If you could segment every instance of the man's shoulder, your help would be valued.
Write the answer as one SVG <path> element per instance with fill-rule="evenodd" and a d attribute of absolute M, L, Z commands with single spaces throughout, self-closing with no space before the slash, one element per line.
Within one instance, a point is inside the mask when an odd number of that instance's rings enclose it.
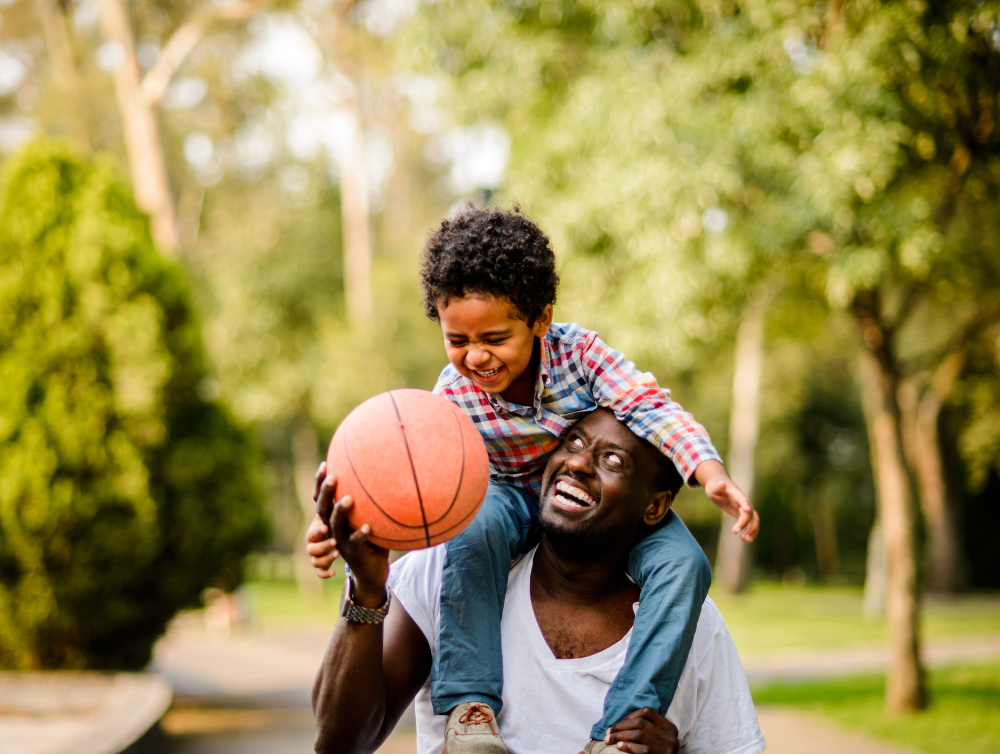
<path fill-rule="evenodd" d="M 416 624 L 427 639 L 429 646 L 434 647 L 438 617 L 443 565 L 445 557 L 444 544 L 425 549 L 410 551 L 390 565 L 388 585 L 394 596 Z"/>
<path fill-rule="evenodd" d="M 725 621 L 718 608 L 711 598 L 706 596 L 699 616 L 692 645 L 691 658 L 697 665 L 709 654 L 714 650 L 721 637 L 729 634 Z"/>

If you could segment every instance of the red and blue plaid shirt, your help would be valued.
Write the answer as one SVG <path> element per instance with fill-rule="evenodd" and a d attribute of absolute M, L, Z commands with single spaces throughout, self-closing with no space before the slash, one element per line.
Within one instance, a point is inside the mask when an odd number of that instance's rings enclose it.
<path fill-rule="evenodd" d="M 653 375 L 639 371 L 623 354 L 608 347 L 596 334 L 575 324 L 553 324 L 541 341 L 541 356 L 533 406 L 508 403 L 502 396 L 484 392 L 449 364 L 442 372 L 433 391 L 456 403 L 473 421 L 485 440 L 490 460 L 492 482 L 515 485 L 539 495 L 544 467 L 549 455 L 558 447 L 562 434 L 582 416 L 601 406 L 609 409 L 638 436 L 651 442 L 673 461 L 683 479 L 691 485 L 695 467 L 707 460 L 721 460 L 704 428 L 670 398 L 670 391 L 658 385 Z"/>

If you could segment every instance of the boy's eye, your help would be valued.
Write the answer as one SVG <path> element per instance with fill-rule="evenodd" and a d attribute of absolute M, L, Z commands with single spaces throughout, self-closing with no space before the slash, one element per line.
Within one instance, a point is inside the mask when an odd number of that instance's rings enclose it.
<path fill-rule="evenodd" d="M 462 341 L 450 340 L 449 343 L 452 347 L 461 347 L 465 345 L 466 345 L 466 341 Z"/>
<path fill-rule="evenodd" d="M 491 345 L 499 345 L 505 342 L 506 338 L 503 338 L 499 339 L 490 339 L 486 340 L 487 343 Z"/>

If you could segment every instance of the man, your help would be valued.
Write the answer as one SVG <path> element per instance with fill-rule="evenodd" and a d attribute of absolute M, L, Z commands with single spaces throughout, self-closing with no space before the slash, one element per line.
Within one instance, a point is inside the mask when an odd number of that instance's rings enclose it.
<path fill-rule="evenodd" d="M 454 736 L 502 736 L 511 754 L 574 754 L 589 737 L 589 727 L 626 656 L 639 590 L 625 575 L 629 552 L 640 538 L 664 522 L 681 481 L 671 463 L 604 409 L 596 410 L 573 427 L 545 466 L 539 516 L 540 544 L 511 570 L 502 623 L 504 684 L 503 709 L 495 720 L 484 705 L 471 704 Z M 346 497 L 332 508 L 333 541 L 317 533 L 308 547 L 315 567 L 326 570 L 340 554 L 351 568 L 350 598 L 316 680 L 312 700 L 319 727 L 316 752 L 363 754 L 375 751 L 416 696 L 418 754 L 438 754 L 447 717 L 432 715 L 428 680 L 439 606 L 443 548 L 411 553 L 388 569 L 388 553 L 367 542 L 368 526 L 350 532 L 346 518 L 352 502 Z M 765 748 L 736 651 L 713 602 L 705 600 L 692 648 L 666 718 L 646 707 L 611 727 L 604 741 L 632 754 L 758 754 Z M 323 479 L 319 493 L 319 507 L 332 505 L 336 480 Z"/>

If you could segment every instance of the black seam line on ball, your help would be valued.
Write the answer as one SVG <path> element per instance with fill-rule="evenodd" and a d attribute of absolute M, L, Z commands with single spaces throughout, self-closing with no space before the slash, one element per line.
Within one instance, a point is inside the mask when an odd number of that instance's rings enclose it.
<path fill-rule="evenodd" d="M 414 483 L 421 512 L 427 547 L 431 547 L 431 540 L 419 484 L 415 470 L 415 467 L 409 447 L 405 427 L 392 391 L 389 391 L 389 396 L 391 400 L 398 419 L 403 440 L 409 462 Z"/>
<path fill-rule="evenodd" d="M 454 495 L 446 510 L 445 509 L 436 520 L 429 522 L 429 524 L 437 524 L 443 520 L 449 515 L 453 508 L 461 491 L 463 481 L 466 456 L 466 451 L 463 432 L 459 415 L 460 409 L 451 405 L 452 414 L 456 422 L 462 453 L 461 462 L 459 468 L 460 474 Z M 436 532 L 436 537 L 442 532 Z"/>
<path fill-rule="evenodd" d="M 457 529 L 464 529 L 469 519 L 473 517 L 478 511 L 474 510 L 464 515 L 461 520 L 442 530 L 435 532 L 434 538 L 446 537 L 451 532 Z M 386 545 L 379 545 L 390 549 L 408 549 L 404 547 L 398 548 L 394 548 L 393 545 L 408 545 L 419 542 L 425 542 L 425 538 L 405 539 L 378 537 L 377 539 L 381 542 L 389 543 Z M 432 545 L 434 544 L 432 539 Z"/>
<path fill-rule="evenodd" d="M 346 458 L 355 479 L 358 483 L 362 490 L 374 506 L 391 522 L 401 527 L 408 529 L 416 529 L 425 528 L 426 535 L 426 526 L 419 524 L 410 524 L 402 522 L 393 516 L 384 508 L 378 502 L 365 485 L 358 470 L 355 468 L 350 452 L 350 446 L 347 441 L 346 432 L 342 439 L 342 444 Z"/>

